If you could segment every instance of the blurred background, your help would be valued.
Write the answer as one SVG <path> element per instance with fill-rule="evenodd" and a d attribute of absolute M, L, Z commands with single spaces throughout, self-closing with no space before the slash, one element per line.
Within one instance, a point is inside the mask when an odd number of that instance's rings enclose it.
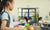
<path fill-rule="evenodd" d="M 49 16 L 50 8 L 50 0 L 13 0 L 15 1 L 14 8 L 12 12 L 14 12 L 11 14 L 15 15 L 15 19 L 18 20 L 18 15 L 17 15 L 19 11 L 18 7 L 19 8 L 38 8 L 39 12 L 39 16 L 44 18 L 43 19 L 44 21 L 45 17 L 45 16 Z"/>
<path fill-rule="evenodd" d="M 25 20 L 28 20 L 29 23 L 31 19 L 31 22 L 33 19 L 35 23 L 38 23 L 38 18 L 41 17 L 43 18 L 41 19 L 45 22 L 49 22 L 50 24 L 50 0 L 13 0 L 15 1 L 14 8 L 12 12 L 10 10 L 10 12 L 13 17 L 15 22 L 13 23 L 16 24 L 17 23 L 18 25 L 20 21 L 20 23 L 26 23 L 27 21 Z M 17 22 L 18 20 L 19 22 Z"/>

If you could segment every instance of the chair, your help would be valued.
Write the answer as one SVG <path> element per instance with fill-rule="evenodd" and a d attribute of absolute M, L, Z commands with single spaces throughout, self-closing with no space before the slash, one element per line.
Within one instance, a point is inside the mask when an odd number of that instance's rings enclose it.
<path fill-rule="evenodd" d="M 40 25 L 41 30 L 48 30 L 48 28 L 47 27 L 43 27 L 42 28 L 41 23 L 39 23 Z M 44 26 L 46 26 L 45 24 Z"/>
<path fill-rule="evenodd" d="M 49 23 L 48 28 L 50 30 L 50 25 Z"/>

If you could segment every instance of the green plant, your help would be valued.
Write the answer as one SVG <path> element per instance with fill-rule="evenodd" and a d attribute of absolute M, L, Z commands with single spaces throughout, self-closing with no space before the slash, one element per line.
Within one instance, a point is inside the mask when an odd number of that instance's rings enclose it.
<path fill-rule="evenodd" d="M 38 23 L 38 19 L 39 15 L 37 12 L 34 16 L 34 23 Z"/>

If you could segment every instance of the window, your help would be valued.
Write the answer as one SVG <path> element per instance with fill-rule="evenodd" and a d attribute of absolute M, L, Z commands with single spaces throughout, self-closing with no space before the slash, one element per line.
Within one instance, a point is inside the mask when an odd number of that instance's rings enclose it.
<path fill-rule="evenodd" d="M 33 21 L 34 19 L 35 14 L 39 13 L 38 12 L 38 9 L 34 8 L 19 8 L 19 18 L 24 18 L 26 16 L 27 17 L 31 17 L 32 19 Z"/>

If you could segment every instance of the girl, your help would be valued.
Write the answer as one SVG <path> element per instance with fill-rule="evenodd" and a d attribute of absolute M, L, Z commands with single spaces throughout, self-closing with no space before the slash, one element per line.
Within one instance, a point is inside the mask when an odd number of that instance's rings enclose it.
<path fill-rule="evenodd" d="M 39 23 L 43 24 L 43 22 L 42 17 L 39 17 Z"/>
<path fill-rule="evenodd" d="M 47 22 L 43 22 L 42 17 L 39 17 L 39 25 L 40 23 L 42 28 L 43 26 L 44 23 L 49 23 Z"/>
<path fill-rule="evenodd" d="M 14 0 L 0 0 L 0 6 L 1 18 L 2 21 L 1 26 L 1 30 L 18 30 L 14 28 L 13 27 L 13 22 L 12 24 L 13 20 L 10 15 L 9 12 L 10 11 L 12 11 L 14 2 Z M 10 24 L 10 22 L 11 22 L 11 23 Z"/>
<path fill-rule="evenodd" d="M 9 11 L 12 11 L 13 7 L 14 0 L 0 0 L 1 2 L 0 2 L 0 11 L 2 15 L 1 15 L 1 21 L 3 22 L 1 23 L 1 30 L 16 30 L 13 28 L 10 27 L 11 26 L 11 23 L 10 23 L 11 21 L 10 20 L 12 20 L 12 18 L 9 18 L 10 15 L 9 15 Z M 4 10 L 3 9 L 4 9 Z M 3 10 L 3 11 L 2 11 Z M 9 27 L 10 27 L 10 28 Z"/>

